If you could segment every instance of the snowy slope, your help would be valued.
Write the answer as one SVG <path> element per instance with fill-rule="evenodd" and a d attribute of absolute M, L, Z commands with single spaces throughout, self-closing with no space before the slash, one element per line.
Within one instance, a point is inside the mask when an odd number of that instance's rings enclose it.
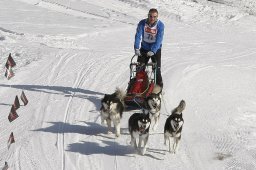
<path fill-rule="evenodd" d="M 256 59 L 256 35 L 255 18 L 253 14 L 243 9 L 241 3 L 253 12 L 254 8 L 254 1 L 237 1 L 226 0 L 220 3 L 205 1 L 176 0 L 170 1 L 161 0 L 157 1 L 113 0 L 104 1 L 72 0 L 1 0 L 0 5 L 0 61 L 2 66 L 0 78 L 0 168 L 7 161 L 11 169 L 41 170 L 72 169 L 91 169 L 96 170 L 123 169 L 183 169 L 211 169 L 242 169 L 251 170 L 256 169 L 256 147 L 255 143 L 256 135 L 256 104 L 255 100 L 256 90 Z M 151 132 L 148 149 L 144 156 L 138 155 L 130 145 L 130 137 L 128 133 L 127 124 L 131 112 L 125 112 L 121 124 L 121 135 L 118 139 L 112 134 L 107 134 L 107 128 L 101 125 L 99 115 L 100 101 L 105 93 L 112 93 L 116 87 L 126 88 L 129 77 L 129 67 L 130 59 L 133 55 L 133 41 L 137 22 L 147 15 L 147 10 L 152 7 L 158 7 L 160 14 L 160 18 L 165 24 L 165 34 L 162 55 L 162 71 L 164 82 L 164 89 L 163 104 L 159 126 L 155 132 Z M 163 140 L 163 128 L 166 118 L 182 98 L 186 101 L 187 107 L 183 114 L 185 122 L 179 152 L 175 155 L 168 152 Z M 23 89 L 30 103 L 26 106 L 22 106 L 17 112 L 20 117 L 11 123 L 7 119 L 12 104 L 16 95 L 20 95 Z M 4 77 L 4 65 L 10 52 L 17 64 L 14 70 L 16 76 L 9 80 Z M 8 150 L 7 143 L 11 131 L 16 141 Z"/>

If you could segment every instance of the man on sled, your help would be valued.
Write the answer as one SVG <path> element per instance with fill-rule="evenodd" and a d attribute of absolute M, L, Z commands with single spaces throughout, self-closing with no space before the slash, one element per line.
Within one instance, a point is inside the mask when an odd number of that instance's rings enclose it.
<path fill-rule="evenodd" d="M 150 9 L 148 14 L 148 18 L 141 20 L 138 24 L 135 36 L 135 40 L 134 45 L 135 53 L 138 57 L 137 62 L 142 63 L 140 64 L 146 65 L 151 57 L 152 62 L 157 64 L 156 65 L 156 84 L 163 88 L 163 83 L 161 73 L 161 50 L 164 32 L 164 25 L 158 18 L 158 13 L 157 9 L 151 8 L 153 9 Z"/>

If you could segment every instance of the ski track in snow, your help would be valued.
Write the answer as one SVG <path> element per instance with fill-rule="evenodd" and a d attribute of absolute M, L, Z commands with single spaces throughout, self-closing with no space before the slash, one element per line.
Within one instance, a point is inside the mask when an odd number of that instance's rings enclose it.
<path fill-rule="evenodd" d="M 76 80 L 72 88 L 77 88 L 81 86 L 84 80 L 84 79 L 89 71 L 90 71 L 93 66 L 94 66 L 95 62 L 94 62 L 90 64 L 89 63 L 89 67 L 82 68 L 78 75 L 77 76 Z M 64 121 L 62 122 L 66 123 L 68 119 L 69 109 L 70 109 L 73 97 L 75 95 L 75 91 L 69 98 L 69 100 L 66 108 L 65 111 Z M 65 135 L 66 134 L 62 133 L 62 139 L 63 137 L 62 141 L 63 139 L 62 146 L 63 146 L 62 149 L 63 160 L 62 167 L 63 170 L 65 169 L 65 152 L 64 154 L 65 146 Z M 90 58 L 92 57 L 90 53 L 89 56 L 86 58 Z M 64 132 L 65 131 L 64 127 L 60 128 L 64 130 L 61 130 Z"/>

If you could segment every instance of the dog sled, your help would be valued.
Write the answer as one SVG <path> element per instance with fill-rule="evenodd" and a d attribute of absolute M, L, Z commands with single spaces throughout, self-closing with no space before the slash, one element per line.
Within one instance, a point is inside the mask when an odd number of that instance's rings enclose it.
<path fill-rule="evenodd" d="M 136 54 L 131 58 L 130 67 L 130 77 L 128 85 L 126 92 L 126 96 L 124 100 L 126 106 L 126 110 L 132 110 L 141 109 L 145 108 L 145 100 L 152 92 L 155 86 L 156 82 L 156 63 L 150 62 L 149 63 L 145 65 L 135 61 L 134 62 Z"/>

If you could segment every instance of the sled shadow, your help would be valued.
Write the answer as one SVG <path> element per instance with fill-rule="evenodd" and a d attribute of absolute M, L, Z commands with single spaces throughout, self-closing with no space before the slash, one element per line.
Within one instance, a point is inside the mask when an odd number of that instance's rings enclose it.
<path fill-rule="evenodd" d="M 11 85 L 0 84 L 0 87 L 14 88 L 24 90 L 35 92 L 41 92 L 50 94 L 63 95 L 66 97 L 70 97 L 70 96 L 84 99 L 88 100 L 93 103 L 98 111 L 100 108 L 100 101 L 102 97 L 104 94 L 100 92 L 97 92 L 89 90 L 78 88 L 69 87 L 59 86 L 53 86 L 35 85 Z"/>
<path fill-rule="evenodd" d="M 76 152 L 84 155 L 103 154 L 109 155 L 112 156 L 124 156 L 135 157 L 129 154 L 134 154 L 134 150 L 129 146 L 125 145 L 121 145 L 115 142 L 111 141 L 109 141 L 101 140 L 104 146 L 100 146 L 99 143 L 82 141 L 82 142 L 68 145 L 68 146 L 66 151 L 72 152 Z"/>
<path fill-rule="evenodd" d="M 55 134 L 62 133 L 72 133 L 90 135 L 96 135 L 104 133 L 106 133 L 106 128 L 97 123 L 89 122 L 83 122 L 86 124 L 82 125 L 75 125 L 67 123 L 61 122 L 46 122 L 53 125 L 50 126 L 45 128 L 42 128 L 34 130 L 32 131 L 38 131 L 52 133 L 57 133 Z"/>

